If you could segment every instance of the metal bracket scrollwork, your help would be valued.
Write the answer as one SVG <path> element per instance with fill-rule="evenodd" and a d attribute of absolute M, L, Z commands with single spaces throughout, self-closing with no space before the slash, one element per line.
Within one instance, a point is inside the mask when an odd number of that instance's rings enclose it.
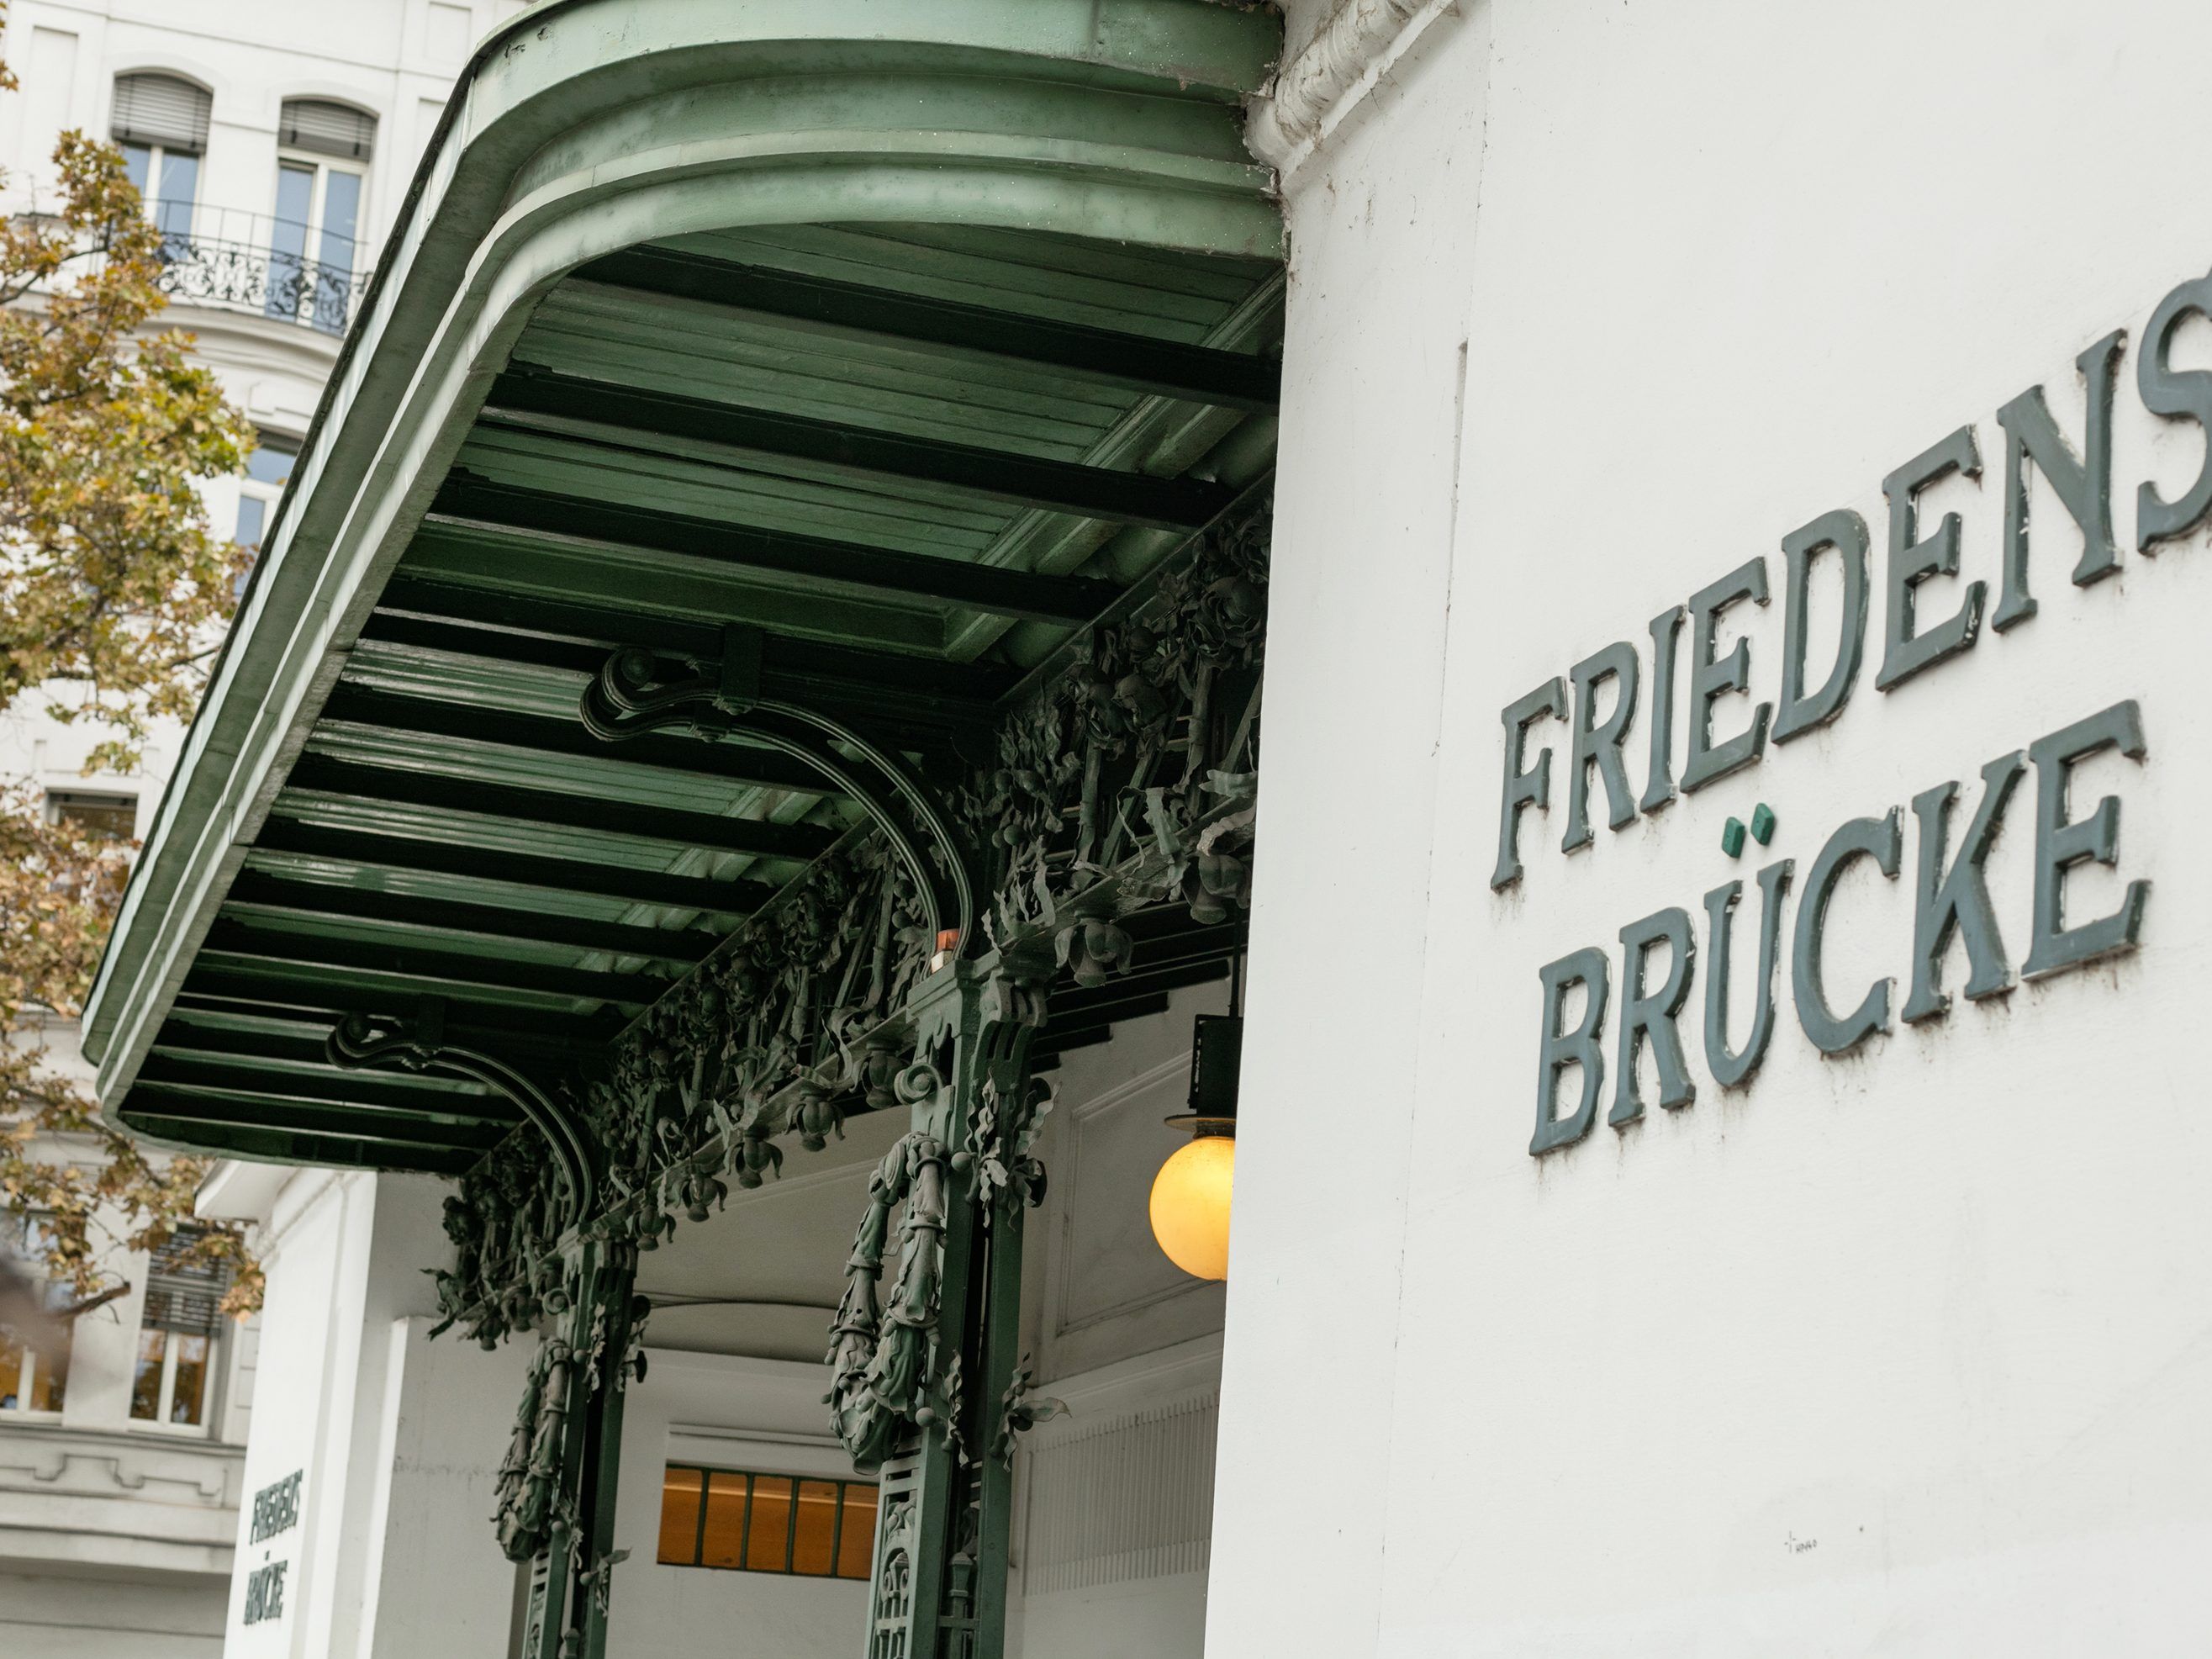
<path fill-rule="evenodd" d="M 596 1212 L 596 1180 L 589 1142 L 581 1126 L 562 1105 L 525 1074 L 496 1058 L 445 1041 L 443 1003 L 435 999 L 425 1000 L 412 1020 L 385 1019 L 362 1013 L 349 1014 L 332 1029 L 325 1041 L 325 1053 L 331 1064 L 351 1070 L 387 1065 L 417 1072 L 439 1072 L 477 1081 L 514 1103 L 547 1140 L 567 1191 L 567 1212 L 554 1229 L 556 1235 Z"/>
<path fill-rule="evenodd" d="M 586 728 L 603 741 L 617 742 L 678 726 L 710 738 L 736 735 L 799 759 L 860 805 L 888 840 L 916 884 L 933 938 L 954 937 L 950 949 L 957 955 L 974 935 L 978 922 L 977 885 L 969 848 L 947 810 L 901 755 L 835 718 L 804 705 L 764 696 L 761 690 L 762 635 L 755 629 L 732 624 L 723 630 L 723 652 L 718 659 L 626 647 L 613 653 L 581 696 L 580 714 Z"/>

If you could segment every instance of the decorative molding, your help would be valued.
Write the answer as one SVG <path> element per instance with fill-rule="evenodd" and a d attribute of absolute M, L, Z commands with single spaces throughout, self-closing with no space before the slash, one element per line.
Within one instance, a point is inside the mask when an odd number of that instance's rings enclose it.
<path fill-rule="evenodd" d="M 1067 1415 L 1051 1427 L 1037 1431 L 1040 1445 L 1080 1431 L 1091 1419 L 1192 1398 L 1218 1389 L 1224 1348 L 1224 1334 L 1217 1332 L 1050 1381 L 1048 1385 L 1068 1407 Z"/>
<path fill-rule="evenodd" d="M 1268 87 L 1247 101 L 1246 143 L 1256 158 L 1277 169 L 1279 182 L 1287 182 L 1440 17 L 1460 15 L 1466 0 L 1343 0 L 1297 55 L 1283 64 Z"/>
<path fill-rule="evenodd" d="M 1126 1078 L 1103 1091 L 1091 1097 L 1069 1109 L 1069 1117 L 1079 1121 L 1120 1104 L 1164 1080 L 1188 1073 L 1193 1052 L 1188 1048 Z"/>
<path fill-rule="evenodd" d="M 234 1508 L 234 1478 L 243 1467 L 244 1449 L 204 1441 L 172 1441 L 149 1444 L 132 1434 L 90 1433 L 53 1426 L 27 1426 L 0 1436 L 0 1492 L 97 1498 L 143 1495 L 149 1484 L 176 1493 L 166 1501 L 208 1508 Z"/>
<path fill-rule="evenodd" d="M 835 1435 L 719 1425 L 672 1423 L 667 1431 L 670 1439 L 690 1438 L 722 1442 L 754 1443 L 821 1450 L 842 1455 Z"/>
<path fill-rule="evenodd" d="M 854 1472 L 851 1458 L 830 1436 L 807 1436 L 765 1431 L 671 1425 L 664 1452 L 668 1462 L 695 1462 L 708 1467 L 728 1467 L 756 1473 L 775 1474 L 810 1479 L 850 1480 Z"/>

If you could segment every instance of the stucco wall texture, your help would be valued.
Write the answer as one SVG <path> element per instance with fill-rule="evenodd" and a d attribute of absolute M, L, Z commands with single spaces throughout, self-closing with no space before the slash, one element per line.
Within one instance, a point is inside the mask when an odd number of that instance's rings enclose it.
<path fill-rule="evenodd" d="M 2198 472 L 2203 434 L 2144 411 L 2135 376 L 2152 307 L 2212 263 L 2212 113 L 2188 87 L 2212 41 L 2212 14 L 2159 3 L 1686 7 L 1498 0 L 1444 17 L 1288 188 L 1294 264 L 1267 694 L 1267 844 L 1259 867 L 1208 1652 L 1566 1655 L 2185 1653 L 2212 1648 L 2212 1437 L 2203 1433 L 2212 1126 L 2197 1109 L 2212 877 L 2193 842 L 2212 775 L 2198 641 L 2212 598 L 2204 532 L 2136 550 L 2137 483 L 2174 495 Z M 1980 799 L 1984 763 L 2126 698 L 2140 704 L 2147 753 L 2088 761 L 2073 781 L 2072 815 L 2119 799 L 2118 868 L 2083 866 L 2069 884 L 2069 922 L 2112 910 L 2129 879 L 2152 883 L 2138 951 L 1972 1003 L 1954 945 L 1949 1013 L 1827 1058 L 1798 1029 L 1785 963 L 1773 1047 L 1747 1088 L 1718 1089 L 1704 1057 L 1696 979 L 1682 1020 L 1695 1103 L 1612 1129 L 1623 927 L 1678 904 L 1739 878 L 1734 1030 L 1749 1023 L 1759 867 L 1791 857 L 1800 878 L 1837 825 L 1905 808 L 1899 878 L 1859 862 L 1835 890 L 1825 960 L 1839 1008 L 1881 975 L 1910 985 L 1919 792 L 1956 781 L 1952 846 Z M 1636 648 L 1645 676 L 1626 770 L 1644 786 L 1655 615 L 1763 555 L 1774 601 L 1730 611 L 1717 645 L 1749 641 L 1751 693 L 1715 704 L 1723 737 L 1779 691 L 1784 536 L 1838 507 L 1873 531 L 1869 659 L 1836 722 L 1566 854 L 1567 725 L 1531 729 L 1553 751 L 1551 809 L 1522 818 L 1521 884 L 1493 894 L 1504 706 L 1616 640 Z M 2038 383 L 2078 449 L 2085 402 L 2075 355 L 2123 326 L 2112 488 L 2120 573 L 2086 588 L 2068 582 L 2081 540 L 2046 484 L 2033 486 L 2033 618 L 1881 693 L 1887 473 L 1971 423 L 1982 468 L 1922 493 L 1921 532 L 1960 515 L 1960 570 L 1917 590 L 1924 626 L 1952 615 L 1977 580 L 1996 604 L 2006 467 L 1997 407 Z M 1579 1144 L 1532 1158 L 1542 964 L 1589 945 L 1613 959 L 1601 1121 Z M 1987 872 L 2010 965 L 2027 951 L 2034 777 L 2012 799 Z M 1730 860 L 1722 829 L 1767 804 L 1774 840 Z M 1835 592 L 1814 585 L 1814 679 L 1833 654 Z M 2172 337 L 2177 366 L 2212 365 L 2212 325 L 2197 318 Z M 1689 709 L 1687 628 L 1674 684 L 1677 775 Z"/>

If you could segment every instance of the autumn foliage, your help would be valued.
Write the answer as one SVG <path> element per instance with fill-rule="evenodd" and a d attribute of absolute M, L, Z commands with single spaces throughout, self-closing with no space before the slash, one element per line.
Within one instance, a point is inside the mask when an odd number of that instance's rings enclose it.
<path fill-rule="evenodd" d="M 164 307 L 161 241 L 114 148 L 64 132 L 54 156 L 57 191 L 46 211 L 0 224 L 0 712 L 39 691 L 41 718 L 97 721 L 107 733 L 93 763 L 127 769 L 152 717 L 190 715 L 231 608 L 244 553 L 210 532 L 198 483 L 240 469 L 252 436 L 210 374 L 191 361 L 191 336 L 148 326 Z M 102 1123 L 82 1086 L 46 1063 L 43 1021 L 79 1014 L 124 888 L 131 847 L 64 823 L 47 823 L 41 795 L 26 784 L 0 782 L 0 1200 L 8 1209 L 40 1214 L 47 1275 L 88 1299 L 112 1286 L 105 1262 L 114 1248 L 156 1249 L 187 1219 L 206 1161 L 150 1153 Z M 235 1233 L 216 1230 L 196 1247 L 202 1256 L 228 1258 L 235 1271 L 231 1311 L 258 1304 L 260 1277 Z M 0 90 L 15 84 L 0 65 Z"/>

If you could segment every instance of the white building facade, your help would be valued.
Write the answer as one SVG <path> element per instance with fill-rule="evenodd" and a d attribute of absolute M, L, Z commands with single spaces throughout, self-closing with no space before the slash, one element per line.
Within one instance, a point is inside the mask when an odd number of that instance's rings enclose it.
<path fill-rule="evenodd" d="M 2201 10 L 2171 6 L 1671 7 L 1494 3 L 1290 9 L 1293 65 L 1262 142 L 1280 173 L 1293 257 L 1270 636 L 1267 842 L 1257 879 L 1209 1654 L 2172 1654 L 2207 1646 L 2212 1443 L 2202 1431 L 2204 1127 L 2191 1106 L 2204 868 L 2189 848 L 2207 776 L 2193 637 L 2207 608 L 2202 404 L 2171 393 L 2212 361 L 2201 110 L 2174 93 L 2211 40 Z M 1287 1376 L 1329 1407 L 1336 1527 L 1285 1524 L 1305 1488 Z M 1358 1102 L 1353 1144 L 1312 1130 Z M 1302 951 L 1328 915 L 1331 967 Z"/>
<path fill-rule="evenodd" d="M 0 158 L 10 214 L 50 204 L 55 138 L 67 127 L 118 143 L 165 238 L 173 303 L 157 324 L 193 331 L 199 356 L 260 433 L 247 477 L 210 481 L 204 494 L 214 529 L 256 544 L 337 360 L 344 328 L 457 70 L 475 38 L 514 5 L 410 0 L 341 7 L 92 4 L 27 0 L 9 9 L 3 52 L 21 87 L 0 100 Z M 158 1263 L 119 1250 L 107 1266 L 130 1292 L 76 1318 L 65 1352 L 0 1358 L 0 1639 L 27 1652 L 121 1658 L 222 1651 L 260 1328 L 210 1318 L 201 1302 L 165 1298 Z M 72 689 L 60 684 L 21 701 L 0 720 L 0 774 L 34 783 L 50 811 L 134 838 L 148 830 L 184 734 L 173 722 L 156 723 L 138 770 L 128 775 L 86 770 L 100 729 L 50 719 L 43 702 L 67 703 Z M 54 1064 L 90 1083 L 70 1022 L 50 1021 L 43 1034 Z"/>

